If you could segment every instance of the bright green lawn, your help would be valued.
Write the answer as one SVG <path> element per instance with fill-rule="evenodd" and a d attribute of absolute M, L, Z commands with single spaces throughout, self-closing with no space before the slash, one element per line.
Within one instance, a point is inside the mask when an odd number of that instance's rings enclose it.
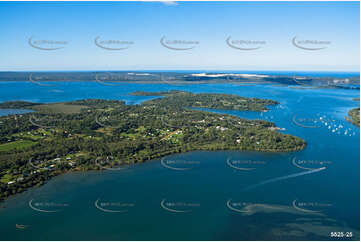
<path fill-rule="evenodd" d="M 6 151 L 16 149 L 23 149 L 31 146 L 36 143 L 35 142 L 27 140 L 19 140 L 21 141 L 16 141 L 3 144 L 0 145 L 0 152 L 2 151 Z"/>

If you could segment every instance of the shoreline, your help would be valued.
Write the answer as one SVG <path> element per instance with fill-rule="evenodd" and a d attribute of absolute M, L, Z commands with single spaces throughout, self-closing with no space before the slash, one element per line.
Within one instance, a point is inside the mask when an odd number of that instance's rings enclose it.
<path fill-rule="evenodd" d="M 238 150 L 234 149 L 218 150 L 201 150 L 203 149 L 192 150 L 185 152 L 177 153 L 177 152 L 157 157 L 147 161 L 131 164 L 131 169 L 137 169 L 134 167 L 138 166 L 151 163 L 155 163 L 156 160 L 159 160 L 165 157 L 180 154 L 186 154 L 196 152 L 227 152 L 231 151 L 235 152 L 246 153 L 271 154 L 278 154 L 283 155 L 289 153 L 304 151 L 307 147 L 307 142 L 306 145 L 303 149 L 299 150 L 277 151 L 270 151 L 248 150 Z M 76 173 L 83 174 L 90 173 L 117 172 L 120 170 L 112 170 L 104 168 L 105 169 L 99 168 L 101 169 L 78 170 L 68 170 L 52 176 L 42 184 L 38 185 L 38 184 L 26 188 L 21 192 L 13 194 L 5 198 L 0 198 L 0 210 L 6 208 L 2 205 L 10 199 L 30 191 L 35 189 L 40 188 L 48 184 L 48 182 L 55 179 L 68 174 L 78 174 Z M 122 164 L 117 167 L 127 166 L 127 164 Z M 125 170 L 122 170 L 119 172 L 123 171 Z"/>

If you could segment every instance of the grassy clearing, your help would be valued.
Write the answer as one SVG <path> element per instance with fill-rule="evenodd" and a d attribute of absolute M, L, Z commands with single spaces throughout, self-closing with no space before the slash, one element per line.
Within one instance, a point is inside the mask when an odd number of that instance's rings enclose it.
<path fill-rule="evenodd" d="M 33 106 L 32 108 L 37 111 L 49 113 L 60 113 L 71 114 L 78 113 L 82 110 L 80 109 L 88 108 L 88 107 L 81 105 L 76 105 L 61 103 L 55 103 L 51 104 L 45 104 Z"/>
<path fill-rule="evenodd" d="M 5 183 L 7 183 L 13 180 L 13 176 L 9 174 L 5 174 L 2 178 L 1 176 L 0 182 Z"/>
<path fill-rule="evenodd" d="M 19 140 L 21 141 L 16 141 L 3 144 L 0 145 L 0 152 L 3 151 L 7 151 L 16 149 L 18 150 L 26 148 L 31 146 L 36 143 L 35 142 L 27 140 Z"/>

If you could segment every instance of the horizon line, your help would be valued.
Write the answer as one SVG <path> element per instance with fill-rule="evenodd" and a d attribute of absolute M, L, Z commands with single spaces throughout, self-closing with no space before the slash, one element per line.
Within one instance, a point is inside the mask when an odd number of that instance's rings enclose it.
<path fill-rule="evenodd" d="M 94 70 L 88 70 L 80 69 L 78 70 L 0 70 L 0 74 L 2 72 L 100 72 L 98 71 L 105 72 L 110 72 L 114 71 L 125 72 L 129 71 L 136 72 L 153 72 L 168 71 L 172 72 L 181 71 L 185 72 L 183 71 L 195 72 L 193 71 L 202 72 L 228 72 L 232 71 L 237 72 L 288 72 L 296 72 L 329 73 L 359 73 L 360 75 L 360 70 L 350 71 L 352 70 L 281 70 L 283 69 L 275 70 L 266 70 L 268 69 L 259 70 L 231 69 L 233 70 L 225 69 L 171 69 L 145 69 L 141 70 L 137 69 L 123 69 L 101 70 L 102 69 Z"/>

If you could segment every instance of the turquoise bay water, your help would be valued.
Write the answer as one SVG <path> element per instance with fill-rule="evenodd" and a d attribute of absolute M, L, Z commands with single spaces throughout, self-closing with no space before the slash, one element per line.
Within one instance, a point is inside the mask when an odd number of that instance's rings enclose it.
<path fill-rule="evenodd" d="M 78 173 L 70 173 L 54 178 L 42 187 L 34 188 L 10 198 L 0 205 L 0 240 L 290 240 L 331 240 L 331 232 L 352 233 L 352 237 L 343 239 L 359 240 L 360 168 L 360 129 L 346 121 L 347 111 L 360 105 L 351 99 L 359 96 L 359 91 L 318 89 L 305 90 L 271 85 L 204 84 L 198 85 L 138 84 L 131 83 L 108 86 L 93 82 L 58 82 L 48 86 L 42 86 L 27 82 L 0 82 L 0 101 L 19 100 L 38 102 L 55 102 L 94 98 L 126 100 L 128 104 L 140 103 L 150 98 L 128 95 L 135 91 L 150 91 L 183 90 L 197 93 L 204 92 L 236 94 L 242 96 L 274 99 L 281 103 L 266 112 L 250 112 L 215 110 L 206 111 L 225 113 L 251 119 L 263 119 L 274 122 L 284 133 L 299 136 L 307 141 L 307 148 L 301 152 L 281 153 L 243 152 L 239 151 L 194 152 L 173 155 L 134 166 L 126 170 Z M 173 167 L 185 165 L 184 161 L 188 161 L 188 170 L 177 170 L 164 167 L 164 161 L 173 161 Z M 17 229 L 16 224 L 27 225 L 26 229 Z M 236 168 L 252 168 L 247 170 Z"/>

